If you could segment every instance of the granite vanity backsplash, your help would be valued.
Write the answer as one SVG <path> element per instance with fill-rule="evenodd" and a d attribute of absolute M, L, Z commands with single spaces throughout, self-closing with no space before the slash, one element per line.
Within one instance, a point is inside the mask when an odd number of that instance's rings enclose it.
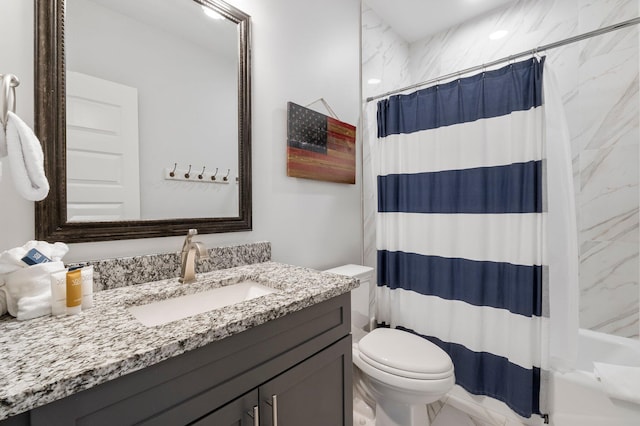
<path fill-rule="evenodd" d="M 130 286 L 132 285 L 178 277 L 180 273 L 180 252 L 98 260 L 81 263 L 71 264 L 67 266 L 88 265 L 94 265 L 94 291 L 99 291 Z M 196 272 L 201 273 L 258 263 L 271 261 L 271 244 L 267 242 L 258 242 L 233 246 L 216 247 L 208 250 L 210 259 L 196 261 Z"/>

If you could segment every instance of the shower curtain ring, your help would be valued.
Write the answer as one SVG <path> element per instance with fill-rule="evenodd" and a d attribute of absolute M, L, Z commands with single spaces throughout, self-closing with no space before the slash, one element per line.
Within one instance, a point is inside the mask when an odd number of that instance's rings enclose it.
<path fill-rule="evenodd" d="M 536 58 L 536 59 L 540 59 L 539 48 L 540 47 L 535 47 L 532 52 L 532 56 Z"/>

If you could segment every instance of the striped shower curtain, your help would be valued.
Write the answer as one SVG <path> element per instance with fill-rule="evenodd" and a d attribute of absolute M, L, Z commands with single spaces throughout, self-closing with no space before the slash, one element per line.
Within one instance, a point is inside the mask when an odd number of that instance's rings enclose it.
<path fill-rule="evenodd" d="M 457 384 L 473 394 L 490 396 L 503 402 L 521 416 L 530 417 L 544 409 L 541 372 L 547 368 L 548 324 L 546 249 L 545 153 L 542 98 L 543 59 L 533 58 L 494 70 L 421 90 L 410 94 L 393 96 L 377 103 L 378 138 L 375 142 L 378 208 L 376 229 L 377 239 L 377 321 L 418 334 L 444 349 L 453 359 Z"/>

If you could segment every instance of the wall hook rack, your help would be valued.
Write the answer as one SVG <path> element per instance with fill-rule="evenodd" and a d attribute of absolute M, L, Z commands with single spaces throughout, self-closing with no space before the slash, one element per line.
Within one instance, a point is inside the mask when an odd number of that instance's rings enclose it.
<path fill-rule="evenodd" d="M 229 168 L 227 174 L 223 179 L 218 179 L 216 176 L 218 172 L 218 168 L 217 167 L 213 173 L 206 172 L 206 166 L 202 166 L 202 172 L 196 175 L 191 173 L 194 165 L 190 165 L 182 169 L 178 167 L 178 163 L 174 163 L 174 166 L 163 169 L 164 180 L 195 182 L 206 183 L 229 184 L 229 180 L 228 177 L 231 171 Z"/>

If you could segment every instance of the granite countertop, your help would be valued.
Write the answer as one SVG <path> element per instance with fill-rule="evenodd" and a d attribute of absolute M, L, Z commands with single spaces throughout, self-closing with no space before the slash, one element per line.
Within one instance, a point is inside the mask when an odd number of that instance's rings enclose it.
<path fill-rule="evenodd" d="M 180 284 L 176 278 L 98 292 L 94 294 L 94 307 L 77 315 L 57 318 L 49 316 L 26 321 L 19 321 L 7 316 L 0 319 L 0 420 L 62 398 L 240 332 L 347 292 L 358 286 L 357 280 L 323 272 L 271 262 L 266 262 L 199 274 L 197 283 Z M 185 294 L 190 294 L 234 283 L 246 279 L 256 281 L 282 291 L 155 327 L 147 327 L 138 322 L 126 308 Z"/>

